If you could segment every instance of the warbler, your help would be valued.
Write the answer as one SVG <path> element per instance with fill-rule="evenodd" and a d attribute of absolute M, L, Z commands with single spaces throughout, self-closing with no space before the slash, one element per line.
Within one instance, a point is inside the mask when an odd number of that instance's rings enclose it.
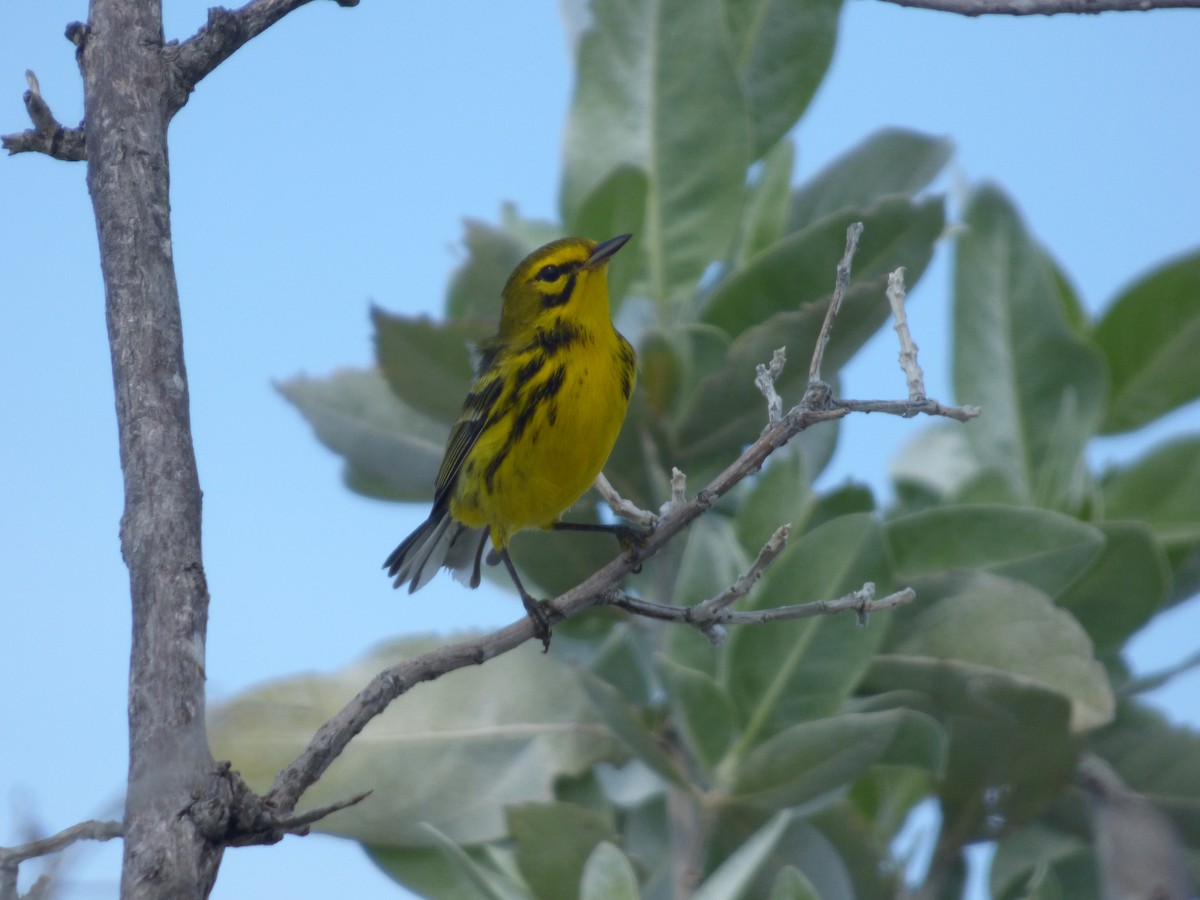
<path fill-rule="evenodd" d="M 634 347 L 613 327 L 609 306 L 607 266 L 632 235 L 623 234 L 602 242 L 576 237 L 561 238 L 532 252 L 518 264 L 505 285 L 498 333 L 478 345 L 477 375 L 451 431 L 435 482 L 433 507 L 428 518 L 392 552 L 383 565 L 397 588 L 406 583 L 410 594 L 428 583 L 439 567 L 450 568 L 457 579 L 477 588 L 485 546 L 491 541 L 488 564 L 505 563 L 540 639 L 548 647 L 551 623 L 541 604 L 524 588 L 507 550 L 512 537 L 523 528 L 628 532 L 624 527 L 560 522 L 558 517 L 590 488 L 610 455 L 625 416 L 637 373 Z"/>

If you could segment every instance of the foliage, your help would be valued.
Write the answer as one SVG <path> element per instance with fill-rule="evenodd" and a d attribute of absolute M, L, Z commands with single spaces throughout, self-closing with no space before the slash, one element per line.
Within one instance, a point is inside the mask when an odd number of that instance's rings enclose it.
<path fill-rule="evenodd" d="M 919 601 L 860 629 L 851 619 L 823 618 L 736 629 L 721 648 L 688 629 L 596 614 L 558 626 L 552 656 L 518 653 L 414 692 L 351 746 L 309 800 L 313 804 L 372 787 L 372 800 L 316 826 L 363 841 L 375 863 L 419 894 L 453 898 L 669 897 L 689 883 L 698 897 L 869 898 L 894 896 L 902 873 L 892 843 L 913 809 L 932 797 L 940 805 L 948 886 L 967 842 L 996 840 L 995 896 L 1048 896 L 1038 884 L 1078 897 L 1094 890 L 1089 831 L 1069 779 L 1082 749 L 1105 756 L 1133 787 L 1160 801 L 1193 852 L 1200 852 L 1200 737 L 1169 725 L 1137 702 L 1120 657 L 1129 637 L 1161 610 L 1200 588 L 1200 439 L 1183 437 L 1103 474 L 1088 466 L 1088 449 L 1100 434 L 1149 426 L 1200 395 L 1200 253 L 1169 263 L 1125 289 L 1096 322 L 1000 188 L 983 184 L 968 196 L 954 240 L 954 392 L 986 412 L 976 423 L 924 426 L 894 462 L 896 504 L 883 510 L 863 488 L 813 489 L 834 448 L 836 427 L 806 434 L 635 578 L 631 588 L 656 601 L 693 604 L 727 587 L 782 521 L 793 523 L 793 541 L 744 604 L 751 609 L 833 597 L 873 580 L 882 590 L 913 585 Z M 766 417 L 751 375 L 782 344 L 799 360 L 811 348 L 828 302 L 848 222 L 866 224 L 850 290 L 825 361 L 833 373 L 886 322 L 885 275 L 903 265 L 914 284 L 946 236 L 944 198 L 924 193 L 952 152 L 947 141 L 897 129 L 875 133 L 804 185 L 789 187 L 795 151 L 788 134 L 817 88 L 833 51 L 839 7 L 833 0 L 598 0 L 577 46 L 577 84 L 567 130 L 559 223 L 529 222 L 507 208 L 497 224 L 469 223 L 466 260 L 449 285 L 445 323 L 374 312 L 378 368 L 289 382 L 281 388 L 345 462 L 347 485 L 368 496 L 427 499 L 446 433 L 471 377 L 465 343 L 494 327 L 501 283 L 524 252 L 558 233 L 637 235 L 613 268 L 618 325 L 640 350 L 640 386 L 606 474 L 622 493 L 649 508 L 663 501 L 673 464 L 699 486 L 756 436 Z M 237 700 L 213 720 L 214 744 L 258 786 L 386 659 L 425 645 L 407 642 L 334 677 L 297 679 Z M 512 548 L 527 582 L 551 594 L 579 582 L 612 552 L 585 536 L 522 535 Z M 793 360 L 778 385 L 785 398 L 799 398 L 807 373 Z M 597 515 L 589 496 L 571 517 Z"/>

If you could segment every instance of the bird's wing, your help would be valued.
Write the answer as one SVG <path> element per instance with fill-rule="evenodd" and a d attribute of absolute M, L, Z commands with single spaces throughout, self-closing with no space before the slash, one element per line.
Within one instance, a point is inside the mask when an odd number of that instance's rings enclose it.
<path fill-rule="evenodd" d="M 479 375 L 465 401 L 458 418 L 451 430 L 444 456 L 435 481 L 435 505 L 448 502 L 450 492 L 468 454 L 484 430 L 494 421 L 493 414 L 504 387 L 503 377 L 495 363 L 496 354 L 492 352 L 487 359 L 488 367 Z"/>

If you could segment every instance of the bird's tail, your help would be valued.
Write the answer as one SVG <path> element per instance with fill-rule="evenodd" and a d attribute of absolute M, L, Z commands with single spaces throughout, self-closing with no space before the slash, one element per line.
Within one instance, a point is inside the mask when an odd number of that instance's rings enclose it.
<path fill-rule="evenodd" d="M 456 579 L 474 588 L 479 585 L 481 578 L 481 562 L 488 535 L 487 528 L 471 528 L 453 519 L 447 508 L 435 506 L 428 519 L 401 543 L 389 556 L 383 565 L 392 578 L 397 589 L 407 582 L 409 593 L 416 591 L 430 581 L 440 567 L 451 569 Z"/>

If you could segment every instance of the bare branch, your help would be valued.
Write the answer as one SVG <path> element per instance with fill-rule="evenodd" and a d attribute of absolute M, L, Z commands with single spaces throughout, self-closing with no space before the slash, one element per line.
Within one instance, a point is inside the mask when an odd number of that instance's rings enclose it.
<path fill-rule="evenodd" d="M 899 363 L 906 376 L 908 389 L 908 398 L 910 402 L 920 402 L 926 399 L 923 371 L 917 361 L 918 347 L 912 338 L 908 326 L 904 304 L 906 292 L 904 281 L 905 269 L 901 267 L 889 274 L 886 295 L 895 317 L 894 329 L 897 333 L 900 344 Z"/>
<path fill-rule="evenodd" d="M 175 77 L 170 99 L 172 113 L 183 107 L 196 85 L 242 46 L 290 13 L 307 4 L 311 0 L 254 0 L 235 10 L 219 7 L 209 8 L 207 24 L 190 38 L 179 44 L 169 44 L 165 49 Z M 339 6 L 349 7 L 358 6 L 358 0 L 335 0 Z"/>
<path fill-rule="evenodd" d="M 791 525 L 786 523 L 777 529 L 760 551 L 752 566 L 728 588 L 717 595 L 690 608 L 692 616 L 687 621 L 697 626 L 714 645 L 720 646 L 724 642 L 725 632 L 715 618 L 717 614 L 748 593 L 761 578 L 767 568 L 786 547 Z"/>
<path fill-rule="evenodd" d="M 919 414 L 949 418 L 962 422 L 967 422 L 981 414 L 980 407 L 970 405 L 958 406 L 946 406 L 933 399 L 927 398 L 919 401 L 863 401 L 834 399 L 830 401 L 833 407 L 853 412 L 876 412 L 896 415 L 906 418 L 911 418 Z"/>
<path fill-rule="evenodd" d="M 85 135 L 82 128 L 66 128 L 59 123 L 42 96 L 36 75 L 30 70 L 25 71 L 28 87 L 22 97 L 34 128 L 22 132 L 3 136 L 0 140 L 4 149 L 11 155 L 24 152 L 39 152 L 64 161 L 81 161 L 86 159 Z"/>
<path fill-rule="evenodd" d="M 856 252 L 863 227 L 861 221 L 848 226 L 846 244 L 843 257 L 838 265 L 834 295 L 829 307 L 818 338 L 810 365 L 809 376 L 810 385 L 821 381 L 820 369 L 826 347 L 832 327 L 849 286 L 853 256 Z"/>
<path fill-rule="evenodd" d="M 987 15 L 1009 15 L 1014 16 L 1076 14 L 1095 14 L 1105 12 L 1117 12 L 1146 11 L 1157 9 L 1200 8 L 1200 0 L 885 0 L 900 6 L 941 11 L 972 17 Z"/>
<path fill-rule="evenodd" d="M 18 868 L 21 862 L 59 852 L 77 841 L 83 840 L 106 841 L 124 834 L 122 822 L 89 820 L 70 827 L 50 837 L 9 848 L 0 848 L 0 900 L 14 900 L 17 896 L 17 884 Z"/>
<path fill-rule="evenodd" d="M 768 425 L 776 424 L 782 417 L 783 402 L 775 388 L 775 383 L 782 371 L 786 363 L 786 347 L 781 347 L 774 351 L 770 364 L 757 364 L 754 382 L 756 387 L 763 395 L 766 400 L 768 409 Z"/>
<path fill-rule="evenodd" d="M 672 467 L 670 486 L 671 490 L 671 498 L 660 507 L 660 516 L 667 516 L 686 501 L 686 491 L 687 477 L 678 467 Z"/>
<path fill-rule="evenodd" d="M 762 624 L 778 620 L 809 618 L 822 615 L 831 615 L 849 611 L 855 612 L 861 624 L 865 624 L 868 616 L 872 612 L 888 610 L 912 602 L 916 595 L 910 587 L 875 600 L 875 585 L 869 582 L 860 589 L 833 600 L 822 600 L 801 604 L 754 611 L 735 611 L 724 607 L 709 610 L 707 617 L 701 618 L 697 607 L 683 607 L 654 603 L 622 593 L 616 593 L 608 600 L 609 604 L 638 615 L 667 621 L 689 623 L 704 632 L 715 625 L 739 625 Z"/>
<path fill-rule="evenodd" d="M 648 510 L 644 510 L 620 495 L 602 472 L 597 478 L 594 485 L 614 514 L 632 522 L 648 527 L 654 527 L 659 517 Z"/>

